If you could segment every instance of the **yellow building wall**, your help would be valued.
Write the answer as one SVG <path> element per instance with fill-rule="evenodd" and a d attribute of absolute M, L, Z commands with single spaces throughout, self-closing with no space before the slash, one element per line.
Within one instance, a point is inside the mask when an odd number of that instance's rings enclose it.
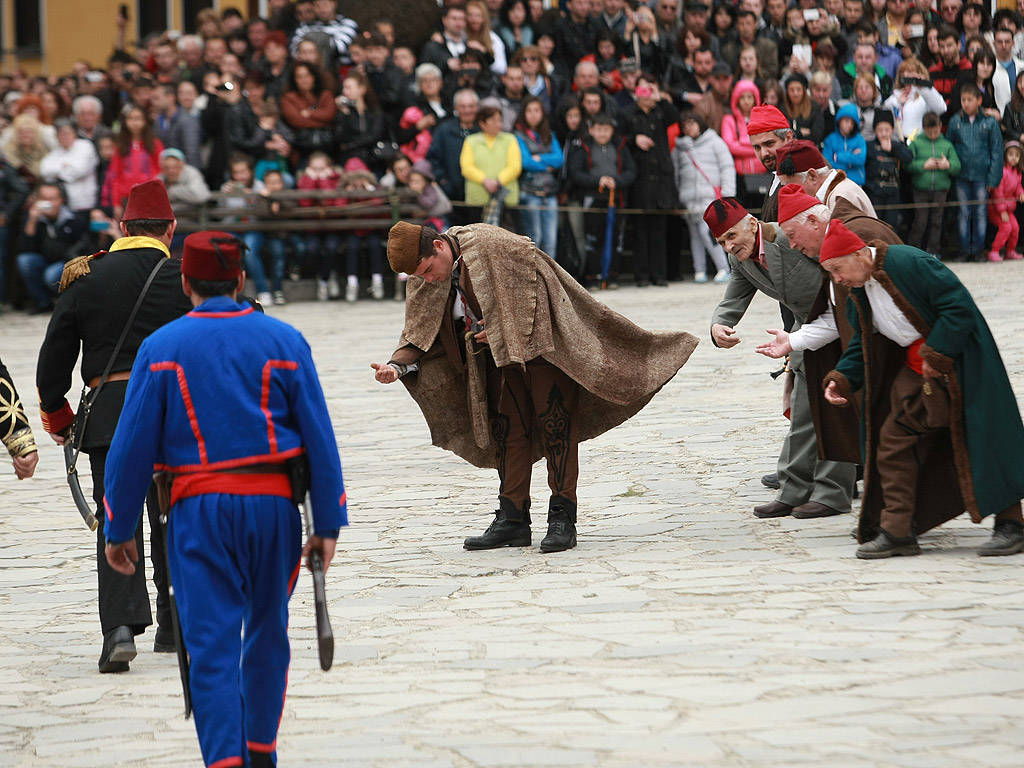
<path fill-rule="evenodd" d="M 117 0 L 45 0 L 45 12 L 43 54 L 40 58 L 17 58 L 9 54 L 5 57 L 4 70 L 19 65 L 31 74 L 59 75 L 69 72 L 73 63 L 79 59 L 87 59 L 94 67 L 103 68 L 114 47 L 116 37 L 115 20 L 121 2 Z M 5 38 L 3 49 L 10 50 L 13 46 L 13 1 L 1 4 L 5 11 L 3 27 Z M 170 5 L 170 28 L 181 30 L 184 26 L 181 3 L 175 0 Z M 213 4 L 219 12 L 229 7 L 236 8 L 247 17 L 248 0 L 221 0 Z M 165 2 L 165 0 L 128 0 L 129 13 L 134 23 L 137 2 Z M 127 38 L 129 46 L 135 39 L 134 27 L 130 23 Z"/>
<path fill-rule="evenodd" d="M 87 59 L 95 68 L 105 68 L 107 59 L 113 51 L 116 38 L 115 20 L 120 3 L 116 0 L 46 0 L 44 30 L 44 48 L 40 72 L 49 75 L 60 75 L 70 72 L 73 63 L 79 59 Z M 130 42 L 135 36 L 129 32 L 128 37 Z M 133 3 L 128 3 L 129 7 L 133 9 Z"/>

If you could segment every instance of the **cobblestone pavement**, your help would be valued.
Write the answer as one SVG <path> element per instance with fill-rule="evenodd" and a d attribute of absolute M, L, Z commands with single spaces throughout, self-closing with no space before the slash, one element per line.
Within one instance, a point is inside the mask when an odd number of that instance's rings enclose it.
<path fill-rule="evenodd" d="M 709 318 L 723 288 L 687 283 L 643 290 L 627 287 L 600 297 L 646 328 L 687 328 L 703 341 L 681 373 L 635 419 L 581 448 L 580 539 L 575 551 L 546 555 L 532 549 L 466 553 L 460 541 L 488 525 L 496 494 L 495 478 L 430 445 L 424 422 L 403 387 L 375 385 L 367 363 L 386 359 L 402 327 L 402 307 L 394 302 L 300 303 L 272 310 L 307 333 L 331 407 L 346 475 L 352 525 L 344 531 L 327 586 L 337 640 L 336 666 L 326 675 L 317 666 L 309 580 L 304 574 L 292 602 L 292 667 L 279 744 L 282 765 L 442 768 L 709 766 L 1021 766 L 1024 743 L 1024 557 L 980 559 L 973 552 L 989 531 L 961 518 L 923 537 L 923 556 L 865 563 L 854 559 L 853 516 L 808 521 L 755 519 L 750 509 L 772 497 L 758 479 L 772 470 L 786 426 L 778 412 L 782 387 L 766 375 L 777 365 L 753 352 L 754 343 L 779 321 L 776 305 L 759 296 L 740 328 L 741 346 L 718 351 L 707 338 Z M 174 657 L 151 653 L 152 630 L 140 639 L 140 654 L 128 674 L 100 676 L 92 541 L 69 500 L 58 448 L 46 441 L 35 480 L 20 482 L 4 471 L 0 487 L 0 766 L 180 766 L 201 764 L 193 723 L 184 721 Z M 1024 326 L 1020 314 L 1024 264 L 957 265 L 993 328 L 1019 398 L 1024 397 Z M 33 372 L 46 319 L 8 313 L 0 320 L 1 352 L 28 401 L 37 436 L 45 441 L 34 405 Z M 533 484 L 538 507 L 546 504 L 542 471 Z"/>

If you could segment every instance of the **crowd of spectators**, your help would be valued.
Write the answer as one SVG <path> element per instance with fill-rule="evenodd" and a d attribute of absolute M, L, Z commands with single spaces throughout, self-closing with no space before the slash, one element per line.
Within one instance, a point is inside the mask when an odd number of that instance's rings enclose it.
<path fill-rule="evenodd" d="M 237 196 L 238 222 L 257 217 L 286 219 L 309 200 L 274 196 L 287 189 L 337 191 L 330 204 L 385 202 L 390 188 L 406 188 L 435 227 L 491 220 L 527 234 L 585 284 L 616 284 L 626 240 L 637 285 L 663 285 L 680 275 L 679 255 L 687 239 L 698 281 L 728 278 L 727 262 L 695 216 L 715 197 L 732 194 L 757 207 L 766 176 L 745 130 L 753 107 L 771 103 L 783 111 L 796 137 L 816 143 L 827 162 L 864 187 L 876 209 L 912 243 L 939 252 L 943 200 L 952 188 L 961 202 L 991 199 L 987 214 L 1009 258 L 1016 258 L 1016 207 L 994 193 L 1017 195 L 1012 178 L 1024 133 L 1024 32 L 1020 13 L 959 0 L 940 0 L 938 7 L 910 0 L 729 0 L 653 0 L 650 4 L 609 0 L 445 0 L 438 28 L 418 50 L 395 38 L 393 24 L 384 18 L 365 29 L 340 13 L 336 0 L 271 0 L 272 17 L 244 19 L 235 9 L 199 12 L 195 34 L 163 33 L 125 50 L 125 19 L 118 18 L 119 44 L 106 62 L 78 61 L 69 74 L 47 77 L 0 74 L 4 126 L 0 138 L 0 300 L 44 312 L 51 306 L 63 261 L 109 242 L 132 184 L 162 176 L 178 213 L 208 204 L 212 191 Z M 356 231 L 246 232 L 248 273 L 263 301 L 284 303 L 283 280 L 305 271 L 317 278 L 318 299 L 383 297 L 382 228 Z M 985 247 L 986 208 L 959 211 L 960 235 L 974 255 Z M 606 228 L 608 206 L 632 209 Z"/>

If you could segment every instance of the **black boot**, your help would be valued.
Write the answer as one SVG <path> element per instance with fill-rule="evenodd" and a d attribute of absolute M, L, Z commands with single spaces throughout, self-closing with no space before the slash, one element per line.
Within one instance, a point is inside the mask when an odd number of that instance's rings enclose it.
<path fill-rule="evenodd" d="M 553 495 L 549 504 L 547 533 L 540 545 L 540 550 L 546 553 L 562 551 L 573 548 L 577 545 L 577 537 L 575 524 L 577 520 L 577 504 L 563 497 Z"/>
<path fill-rule="evenodd" d="M 98 663 L 99 673 L 112 673 L 125 672 L 129 670 L 129 664 L 137 655 L 132 629 L 127 626 L 119 626 L 104 635 L 103 649 Z"/>
<path fill-rule="evenodd" d="M 249 764 L 250 768 L 275 768 L 276 764 L 271 755 L 268 753 L 256 752 L 249 749 Z"/>
<path fill-rule="evenodd" d="M 512 502 L 504 497 L 499 497 L 499 508 L 495 514 L 495 519 L 482 535 L 465 538 L 464 545 L 465 550 L 484 550 L 505 547 L 522 547 L 531 545 L 531 520 L 529 512 L 530 502 L 526 501 L 521 510 L 517 510 Z"/>
<path fill-rule="evenodd" d="M 860 545 L 856 552 L 856 557 L 862 559 L 882 559 L 897 556 L 913 556 L 921 554 L 921 549 L 913 532 L 908 537 L 894 537 L 882 528 L 878 528 L 878 534 L 875 538 Z"/>
<path fill-rule="evenodd" d="M 978 556 L 1000 556 L 1016 554 L 1024 550 L 1024 528 L 1018 522 L 1011 520 L 1001 520 L 997 519 L 994 524 L 993 534 L 991 538 L 980 546 L 978 552 Z"/>
<path fill-rule="evenodd" d="M 159 626 L 155 634 L 154 645 L 154 653 L 175 653 L 177 649 L 175 637 L 173 631 L 170 627 L 170 618 L 166 626 L 162 624 Z"/>

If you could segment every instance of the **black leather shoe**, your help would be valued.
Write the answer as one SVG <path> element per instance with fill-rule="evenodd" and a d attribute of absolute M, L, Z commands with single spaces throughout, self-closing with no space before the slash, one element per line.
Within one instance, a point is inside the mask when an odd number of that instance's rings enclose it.
<path fill-rule="evenodd" d="M 772 518 L 786 516 L 790 515 L 795 507 L 776 501 L 754 507 L 754 515 L 759 518 Z"/>
<path fill-rule="evenodd" d="M 103 649 L 98 663 L 99 673 L 110 673 L 125 672 L 129 670 L 129 663 L 136 657 L 137 653 L 134 641 L 134 636 L 129 626 L 120 626 L 104 635 Z"/>
<path fill-rule="evenodd" d="M 257 752 L 249 749 L 249 765 L 253 768 L 276 768 L 276 762 L 274 761 L 269 753 Z"/>
<path fill-rule="evenodd" d="M 175 653 L 177 649 L 175 638 L 172 629 L 161 626 L 157 630 L 154 641 L 154 647 L 153 649 L 155 653 Z"/>
<path fill-rule="evenodd" d="M 1002 556 L 1015 554 L 1024 551 L 1024 528 L 1020 524 L 1010 520 L 996 520 L 991 538 L 979 547 L 977 554 L 981 556 Z"/>
<path fill-rule="evenodd" d="M 777 472 L 764 475 L 761 479 L 761 484 L 765 487 L 776 490 L 778 490 L 781 486 L 779 481 Z"/>
<path fill-rule="evenodd" d="M 792 517 L 799 519 L 808 519 L 825 517 L 839 515 L 844 513 L 818 502 L 810 501 L 802 505 L 795 507 L 792 511 Z"/>
<path fill-rule="evenodd" d="M 564 497 L 553 497 L 550 503 L 548 515 L 548 526 L 547 533 L 540 545 L 540 551 L 546 553 L 563 551 L 573 548 L 577 545 L 577 537 L 575 525 L 577 517 L 576 512 L 576 505 Z"/>
<path fill-rule="evenodd" d="M 922 553 L 915 535 L 899 538 L 891 536 L 883 529 L 879 529 L 879 533 L 874 539 L 859 546 L 856 552 L 856 557 L 862 559 L 881 559 L 896 556 L 913 556 Z"/>
<path fill-rule="evenodd" d="M 532 542 L 532 534 L 530 526 L 529 501 L 524 506 L 524 510 L 517 510 L 503 498 L 499 498 L 499 508 L 495 514 L 495 519 L 482 535 L 465 538 L 464 545 L 465 550 L 485 550 L 506 547 L 521 547 L 530 546 Z"/>

